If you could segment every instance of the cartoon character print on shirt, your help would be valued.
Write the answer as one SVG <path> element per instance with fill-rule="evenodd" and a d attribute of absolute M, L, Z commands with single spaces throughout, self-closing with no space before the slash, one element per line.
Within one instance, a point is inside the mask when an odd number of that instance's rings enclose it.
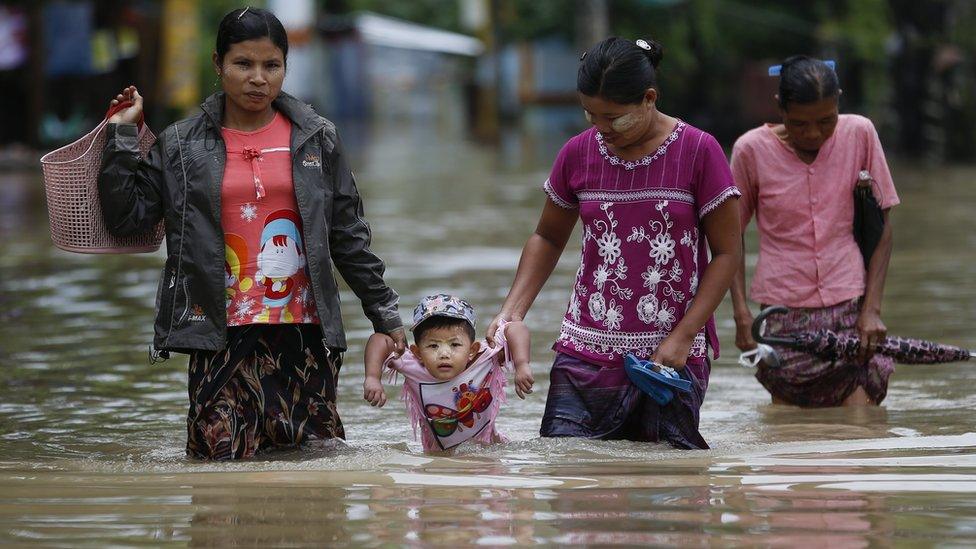
<path fill-rule="evenodd" d="M 256 300 L 247 294 L 253 285 L 253 279 L 249 277 L 247 272 L 248 260 L 248 248 L 245 240 L 242 236 L 232 233 L 225 233 L 225 275 L 226 303 L 229 313 L 238 321 L 249 319 L 255 314 Z"/>
<path fill-rule="evenodd" d="M 302 270 L 306 264 L 301 235 L 301 222 L 295 212 L 288 210 L 277 210 L 267 217 L 260 241 L 261 247 L 257 257 L 257 272 L 254 279 L 265 288 L 261 310 L 254 318 L 255 323 L 269 323 L 273 312 L 277 314 L 276 320 L 283 323 L 294 322 L 288 307 L 295 295 L 295 286 L 294 275 Z"/>
<path fill-rule="evenodd" d="M 472 380 L 453 388 L 454 409 L 438 404 L 426 404 L 425 413 L 435 433 L 443 437 L 449 436 L 462 427 L 473 428 L 479 413 L 484 412 L 490 405 L 493 399 L 488 387 L 492 373 L 489 371 L 480 387 Z"/>
<path fill-rule="evenodd" d="M 449 449 L 477 436 L 490 425 L 498 408 L 491 413 L 494 398 L 491 391 L 493 378 L 496 374 L 493 359 L 471 367 L 451 381 L 419 384 L 419 395 L 424 417 L 429 425 L 435 441 L 443 449 Z"/>

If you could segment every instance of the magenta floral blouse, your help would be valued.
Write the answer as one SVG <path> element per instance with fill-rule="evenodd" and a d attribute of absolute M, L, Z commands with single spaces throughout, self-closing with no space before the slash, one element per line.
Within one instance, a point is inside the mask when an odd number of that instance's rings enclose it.
<path fill-rule="evenodd" d="M 611 154 L 594 127 L 570 139 L 559 153 L 544 188 L 551 200 L 562 208 L 578 209 L 583 226 L 581 261 L 568 309 L 553 349 L 600 365 L 621 365 L 622 356 L 629 352 L 647 359 L 687 312 L 709 257 L 701 220 L 727 199 L 739 196 L 723 150 L 712 136 L 681 121 L 655 153 L 631 163 Z M 689 359 L 706 360 L 709 346 L 718 357 L 718 343 L 712 318 L 694 339 Z"/>

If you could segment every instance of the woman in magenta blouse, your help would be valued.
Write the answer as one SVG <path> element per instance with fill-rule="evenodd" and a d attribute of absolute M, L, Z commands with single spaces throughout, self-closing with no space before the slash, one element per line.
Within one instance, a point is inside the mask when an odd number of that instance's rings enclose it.
<path fill-rule="evenodd" d="M 732 152 L 732 171 L 742 195 L 740 206 L 743 231 L 754 214 L 759 232 L 759 257 L 751 287 L 751 299 L 764 305 L 787 305 L 791 312 L 766 324 L 770 332 L 792 332 L 826 328 L 840 332 L 856 332 L 867 345 L 856 363 L 824 361 L 803 353 L 780 351 L 781 367 L 773 369 L 760 362 L 756 377 L 771 394 L 773 402 L 818 407 L 882 402 L 893 367 L 891 359 L 869 353 L 870 344 L 885 336 L 886 329 L 879 315 L 892 242 L 888 212 L 899 202 L 878 136 L 870 120 L 859 115 L 838 115 L 839 83 L 833 68 L 823 61 L 796 55 L 782 64 L 778 97 L 783 122 L 757 127 L 737 139 Z M 854 189 L 863 170 L 870 174 L 875 197 L 883 211 L 885 231 L 866 268 L 853 234 Z M 746 301 L 744 267 L 740 267 L 732 288 L 738 348 L 745 351 L 757 347 L 750 333 L 753 317 Z"/>
<path fill-rule="evenodd" d="M 493 334 L 498 321 L 522 319 L 555 266 L 577 221 L 583 224 L 581 262 L 554 350 L 555 356 L 541 435 L 668 442 L 679 448 L 708 448 L 698 429 L 699 412 L 710 373 L 709 350 L 717 357 L 718 347 L 712 315 L 739 264 L 738 210 L 734 198 L 739 196 L 722 149 L 711 135 L 658 110 L 657 68 L 662 56 L 660 45 L 652 41 L 631 41 L 613 37 L 596 45 L 583 55 L 578 73 L 578 95 L 591 128 L 569 140 L 560 151 L 544 188 L 548 197 L 536 230 L 524 247 L 513 286 L 488 334 Z M 693 381 L 693 390 L 661 406 L 630 383 L 623 367 L 623 358 L 628 352 L 680 370 L 683 377 Z"/>

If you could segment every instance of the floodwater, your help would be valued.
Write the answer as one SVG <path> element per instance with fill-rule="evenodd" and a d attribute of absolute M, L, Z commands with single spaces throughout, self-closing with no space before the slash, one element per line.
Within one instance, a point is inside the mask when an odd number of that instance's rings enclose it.
<path fill-rule="evenodd" d="M 425 456 L 412 438 L 401 403 L 394 398 L 384 409 L 372 409 L 361 400 L 362 346 L 370 330 L 351 292 L 342 293 L 350 345 L 341 376 L 339 405 L 349 440 L 260 455 L 258 459 L 224 465 L 185 459 L 186 358 L 147 364 L 153 298 L 162 255 L 86 256 L 56 251 L 49 241 L 39 175 L 1 173 L 0 186 L 0 544 L 86 546 L 158 544 L 208 546 L 558 544 L 832 546 L 963 546 L 976 540 L 976 372 L 970 364 L 898 367 L 883 408 L 808 410 L 773 405 L 749 371 L 736 365 L 729 302 L 717 313 L 725 354 L 715 365 L 702 415 L 702 431 L 712 451 L 680 451 L 658 444 L 539 439 L 538 428 L 548 386 L 549 350 L 569 295 L 579 250 L 575 239 L 530 314 L 536 392 L 523 402 L 511 395 L 498 423 L 513 443 L 464 450 L 453 456 Z M 558 143 L 521 142 L 499 151 L 459 141 L 431 139 L 431 132 L 402 130 L 373 135 L 360 150 L 358 176 L 374 232 L 374 249 L 388 261 L 388 282 L 401 292 L 405 317 L 422 294 L 446 290 L 469 298 L 485 322 L 497 309 L 511 281 L 522 243 L 534 227 L 544 197 L 539 188 Z M 976 168 L 939 169 L 894 165 L 903 204 L 895 212 L 896 244 L 886 291 L 884 317 L 890 332 L 976 347 L 975 223 Z"/>

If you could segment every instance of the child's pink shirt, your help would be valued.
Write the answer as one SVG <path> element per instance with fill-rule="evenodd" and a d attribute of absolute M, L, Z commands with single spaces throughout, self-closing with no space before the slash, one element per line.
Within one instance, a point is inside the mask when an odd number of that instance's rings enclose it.
<path fill-rule="evenodd" d="M 860 170 L 868 170 L 874 180 L 873 191 L 882 208 L 887 209 L 897 205 L 899 201 L 878 135 L 871 121 L 859 115 L 840 115 L 834 134 L 825 142 L 815 160 L 809 165 L 800 160 L 780 139 L 769 124 L 751 130 L 738 139 L 733 148 L 731 162 L 733 176 L 742 195 L 739 201 L 743 230 L 755 213 L 759 232 L 759 257 L 751 287 L 751 299 L 760 303 L 812 308 L 826 307 L 861 296 L 865 290 L 865 270 L 862 257 L 853 235 L 854 191 Z"/>
<path fill-rule="evenodd" d="M 433 377 L 409 349 L 400 357 L 390 356 L 383 365 L 390 370 L 391 378 L 398 372 L 404 376 L 402 396 L 416 436 L 418 431 L 425 451 L 440 451 L 448 449 L 468 440 L 474 440 L 483 444 L 508 440 L 495 429 L 495 422 L 500 406 L 506 399 L 504 388 L 507 383 L 506 374 L 515 370 L 509 350 L 503 323 L 495 334 L 495 347 L 489 347 L 486 341 L 480 341 L 481 349 L 477 357 L 464 371 L 449 381 L 440 381 Z M 474 380 L 479 389 L 487 389 L 492 398 L 486 409 L 474 416 L 484 427 L 479 431 L 470 430 L 465 436 L 462 432 L 448 437 L 437 437 L 431 426 L 431 417 L 425 410 L 422 388 L 441 386 L 444 393 Z M 487 377 L 488 382 L 483 384 L 477 380 Z M 461 423 L 457 428 L 464 432 L 465 426 Z"/>

